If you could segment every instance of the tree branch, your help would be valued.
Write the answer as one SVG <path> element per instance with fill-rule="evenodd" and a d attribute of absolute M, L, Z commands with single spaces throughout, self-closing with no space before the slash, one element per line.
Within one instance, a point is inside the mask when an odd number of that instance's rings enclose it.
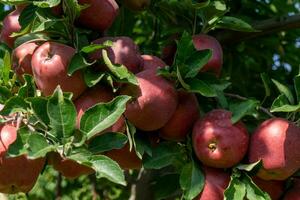
<path fill-rule="evenodd" d="M 227 31 L 229 30 L 217 32 L 215 36 L 216 36 L 221 43 L 225 45 L 228 44 L 236 43 L 247 40 L 262 36 L 281 31 L 291 29 L 300 28 L 300 14 L 295 14 L 297 15 L 289 16 L 284 16 L 272 18 L 266 20 L 260 21 L 258 21 L 252 24 L 253 28 L 260 31 L 256 32 L 247 32 Z"/>

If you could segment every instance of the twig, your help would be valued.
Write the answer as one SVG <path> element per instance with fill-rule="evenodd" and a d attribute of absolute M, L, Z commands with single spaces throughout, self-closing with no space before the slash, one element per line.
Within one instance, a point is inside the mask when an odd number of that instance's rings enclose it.
<path fill-rule="evenodd" d="M 227 45 L 225 44 L 239 43 L 239 42 L 265 35 L 285 30 L 291 29 L 300 28 L 300 14 L 295 14 L 297 15 L 289 16 L 289 15 L 267 19 L 262 21 L 258 21 L 252 24 L 253 28 L 259 31 L 257 32 L 247 32 L 227 31 L 229 30 L 217 32 L 215 35 L 222 44 Z"/>
<path fill-rule="evenodd" d="M 225 96 L 237 99 L 242 100 L 244 101 L 248 99 L 248 98 L 241 96 L 237 94 L 228 93 L 224 93 Z M 269 116 L 269 117 L 273 118 L 277 117 L 276 116 L 272 114 L 269 110 L 269 109 L 266 108 L 261 106 L 258 106 L 258 110 L 262 111 L 263 112 Z"/>
<path fill-rule="evenodd" d="M 62 176 L 59 172 L 57 179 L 56 192 L 56 198 L 54 199 L 58 200 L 61 200 L 62 194 L 61 181 L 62 183 Z"/>

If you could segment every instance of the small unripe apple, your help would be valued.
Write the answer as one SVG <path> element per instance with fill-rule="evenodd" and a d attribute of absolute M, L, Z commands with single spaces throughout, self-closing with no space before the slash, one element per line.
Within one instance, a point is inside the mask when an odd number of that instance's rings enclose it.
<path fill-rule="evenodd" d="M 293 185 L 291 189 L 287 191 L 287 192 L 284 196 L 283 200 L 300 200 L 300 180 L 299 178 L 295 178 L 293 182 Z"/>
<path fill-rule="evenodd" d="M 146 70 L 136 74 L 139 85 L 140 86 L 136 88 L 132 88 L 132 86 L 126 86 L 121 89 L 121 94 L 125 94 L 130 95 L 135 92 L 136 97 L 133 101 L 129 102 L 126 107 L 125 116 L 130 122 L 138 128 L 145 131 L 152 131 L 157 130 L 163 127 L 169 120 L 172 116 L 176 109 L 177 105 L 177 93 L 173 85 L 168 81 L 162 77 L 155 75 L 152 70 Z"/>
<path fill-rule="evenodd" d="M 124 0 L 124 2 L 125 6 L 134 11 L 140 11 L 144 10 L 150 5 L 151 1 L 152 0 Z"/>
<path fill-rule="evenodd" d="M 48 163 L 53 166 L 54 169 L 60 173 L 65 177 L 69 179 L 75 179 L 83 175 L 88 175 L 94 173 L 94 171 L 93 169 L 86 166 L 80 164 L 75 161 L 66 158 L 62 158 L 59 154 L 55 152 L 51 152 L 48 156 Z"/>
<path fill-rule="evenodd" d="M 210 60 L 208 62 L 202 69 L 201 71 L 204 72 L 211 71 L 215 73 L 218 77 L 220 75 L 223 63 L 223 52 L 222 48 L 220 44 L 214 37 L 208 35 L 202 34 L 198 34 L 200 35 L 194 35 L 193 38 L 193 43 L 196 49 L 199 50 L 211 49 L 212 51 L 212 56 Z"/>
<path fill-rule="evenodd" d="M 139 159 L 134 150 L 130 151 L 130 147 L 128 143 L 125 146 L 120 149 L 114 149 L 109 151 L 105 153 L 105 155 L 116 161 L 120 166 L 121 168 L 125 170 L 136 169 L 140 169 L 142 166 L 142 161 Z"/>
<path fill-rule="evenodd" d="M 95 40 L 91 43 L 98 44 L 102 44 L 107 41 L 112 41 L 113 43 L 112 47 L 110 47 L 106 48 L 108 55 L 109 59 L 111 60 L 113 64 L 121 64 L 127 67 L 128 70 L 134 73 L 141 71 L 141 67 L 142 61 L 138 46 L 137 46 L 131 38 L 127 37 L 106 37 Z M 91 55 L 91 59 L 94 60 L 102 58 L 102 50 L 99 50 Z"/>
<path fill-rule="evenodd" d="M 87 4 L 89 5 L 89 7 L 81 11 L 80 15 L 78 19 L 79 24 L 87 28 L 99 31 L 104 31 L 108 29 L 113 23 L 117 15 L 118 15 L 119 7 L 115 0 L 79 0 L 78 3 L 82 5 Z"/>
<path fill-rule="evenodd" d="M 272 200 L 279 200 L 282 195 L 284 191 L 284 181 L 269 180 L 269 181 L 261 179 L 257 177 L 253 177 L 252 179 L 255 184 L 263 191 L 268 193 Z"/>
<path fill-rule="evenodd" d="M 183 141 L 192 129 L 195 122 L 199 117 L 199 107 L 198 102 L 196 96 L 192 93 L 188 93 L 184 91 L 179 91 L 178 94 L 178 104 L 175 112 L 172 116 L 170 120 L 165 124 L 163 128 L 159 130 L 160 136 L 163 138 L 168 140 Z"/>
<path fill-rule="evenodd" d="M 82 116 L 86 110 L 92 107 L 96 104 L 101 102 L 106 103 L 112 100 L 113 100 L 114 96 L 111 90 L 108 88 L 100 86 L 96 86 L 85 91 L 74 103 L 76 107 L 77 113 L 77 120 L 76 125 L 79 130 L 80 124 L 80 120 Z M 118 121 L 112 126 L 101 132 L 101 133 L 110 132 L 125 132 L 125 122 L 123 117 L 120 117 Z"/>
<path fill-rule="evenodd" d="M 12 33 L 17 32 L 21 30 L 21 27 L 18 20 L 21 13 L 24 8 L 24 6 L 18 6 L 18 7 L 4 18 L 3 23 L 2 30 L 0 36 L 0 41 L 5 43 L 11 48 L 13 48 L 16 37 L 11 37 Z"/>
<path fill-rule="evenodd" d="M 229 168 L 239 163 L 243 158 L 247 152 L 249 140 L 249 136 L 245 127 L 241 122 L 235 123 L 237 124 L 232 124 L 231 119 L 232 114 L 228 111 L 220 109 L 216 109 L 209 112 L 202 118 L 198 119 L 194 126 L 193 131 L 193 147 L 196 155 L 199 160 L 204 164 L 211 167 L 220 168 Z"/>
<path fill-rule="evenodd" d="M 228 187 L 230 180 L 230 175 L 220 169 L 211 168 L 207 167 L 204 167 L 205 181 L 203 190 L 199 196 L 195 199 L 193 200 L 223 200 L 224 198 L 224 192 L 227 187 Z"/>
<path fill-rule="evenodd" d="M 0 125 L 0 193 L 6 193 L 11 194 L 21 192 L 27 193 L 32 189 L 36 182 L 38 177 L 44 166 L 45 160 L 44 158 L 35 159 L 33 160 L 29 159 L 26 155 L 15 157 L 6 157 L 6 153 L 10 145 L 16 141 L 17 135 L 17 128 L 14 126 L 6 124 L 7 125 Z"/>
<path fill-rule="evenodd" d="M 285 119 L 279 118 L 273 118 L 265 121 L 259 126 L 251 137 L 249 149 L 249 159 L 250 163 L 262 160 L 262 167 L 259 171 L 257 175 L 260 178 L 266 180 L 285 180 L 297 171 L 300 167 L 300 152 L 296 150 L 300 145 L 300 128 Z"/>
<path fill-rule="evenodd" d="M 84 81 L 82 73 L 79 71 L 75 72 L 72 76 L 67 76 L 68 66 L 72 58 L 75 53 L 75 49 L 71 47 L 67 46 L 63 44 L 52 42 L 47 42 L 37 48 L 32 57 L 31 65 L 34 76 L 35 82 L 37 86 L 46 97 L 52 94 L 59 84 L 61 88 L 64 92 L 73 92 L 73 99 L 75 99 L 86 89 L 86 85 Z"/>
<path fill-rule="evenodd" d="M 158 68 L 162 68 L 166 66 L 167 66 L 166 63 L 159 58 L 155 56 L 149 55 L 143 55 L 141 56 L 142 60 L 142 66 L 143 70 L 148 70 L 148 69 L 156 71 Z"/>
<path fill-rule="evenodd" d="M 33 42 L 29 42 L 21 45 L 14 49 L 12 55 L 12 62 L 13 60 L 12 66 L 16 73 L 18 78 L 21 80 L 23 80 L 22 74 L 28 74 L 33 75 L 31 63 L 32 56 L 35 50 L 37 49 L 38 45 L 37 43 Z"/>

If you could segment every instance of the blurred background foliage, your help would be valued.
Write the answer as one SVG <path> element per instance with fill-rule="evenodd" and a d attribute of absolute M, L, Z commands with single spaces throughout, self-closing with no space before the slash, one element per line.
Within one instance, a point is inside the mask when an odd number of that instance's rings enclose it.
<path fill-rule="evenodd" d="M 271 78 L 273 78 L 292 87 L 293 81 L 293 77 L 299 73 L 300 53 L 300 29 L 287 29 L 283 26 L 282 30 L 276 31 L 248 39 L 243 41 L 239 41 L 239 32 L 224 44 L 220 38 L 220 42 L 223 44 L 224 54 L 224 64 L 222 74 L 222 78 L 228 80 L 232 83 L 228 91 L 248 98 L 252 97 L 261 101 L 265 98 L 265 88 L 260 76 L 263 71 Z M 183 31 L 187 31 L 192 34 L 197 34 L 203 31 L 203 26 L 205 22 L 202 17 L 203 10 L 192 10 L 186 0 L 152 0 L 151 6 L 146 10 L 142 12 L 133 12 L 122 6 L 122 0 L 119 0 L 120 10 L 120 14 L 112 27 L 107 34 L 112 36 L 121 35 L 132 37 L 139 45 L 140 49 L 143 54 L 150 54 L 161 56 L 162 48 L 171 41 L 174 40 L 174 35 L 180 35 Z M 104 180 L 99 180 L 95 181 L 92 177 L 83 177 L 77 180 L 71 181 L 62 180 L 62 186 L 58 191 L 55 184 L 58 180 L 58 174 L 48 166 L 44 171 L 44 175 L 40 177 L 38 183 L 32 191 L 27 195 L 11 195 L 8 199 L 30 199 L 34 200 L 45 199 L 54 199 L 58 195 L 63 200 L 92 199 L 94 191 L 101 195 L 101 199 L 128 199 L 130 195 L 130 185 L 126 187 L 119 186 Z M 251 24 L 259 24 L 263 21 L 271 18 L 277 19 L 278 23 L 288 19 L 289 17 L 299 15 L 300 9 L 300 0 L 225 0 L 226 8 L 224 12 L 218 13 L 212 13 L 212 15 L 219 15 L 234 16 L 242 19 Z M 271 94 L 264 102 L 264 107 L 270 107 L 274 99 L 278 96 L 278 91 L 271 84 Z M 153 189 L 157 197 L 169 196 L 165 194 L 170 184 L 162 183 L 164 190 L 156 186 Z M 6 6 L 0 3 L 0 22 L 9 13 L 12 7 Z M 207 33 L 217 37 L 230 31 L 217 28 L 216 30 L 211 30 Z M 131 178 L 137 178 L 136 171 Z M 200 3 L 200 0 L 193 2 Z M 299 28 L 300 26 L 300 16 L 299 18 Z M 222 1 L 214 1 L 217 3 Z"/>

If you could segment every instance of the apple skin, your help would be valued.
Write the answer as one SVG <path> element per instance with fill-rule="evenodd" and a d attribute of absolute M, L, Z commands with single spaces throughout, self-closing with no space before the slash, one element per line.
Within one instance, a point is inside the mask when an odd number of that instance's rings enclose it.
<path fill-rule="evenodd" d="M 3 23 L 3 27 L 0 36 L 0 41 L 5 43 L 11 48 L 13 48 L 16 38 L 12 37 L 10 37 L 12 33 L 17 32 L 21 30 L 21 27 L 18 20 L 21 13 L 24 8 L 24 6 L 18 6 L 18 7 L 4 18 Z"/>
<path fill-rule="evenodd" d="M 113 64 L 121 64 L 127 67 L 128 70 L 134 73 L 137 73 L 141 71 L 141 67 L 142 61 L 139 49 L 138 47 L 131 38 L 123 36 L 119 37 L 104 37 L 96 40 L 91 43 L 96 44 L 102 44 L 107 41 L 112 41 L 113 43 L 112 47 L 109 47 L 105 49 L 107 51 L 109 59 L 110 59 Z M 102 50 L 99 50 L 92 54 L 90 58 L 93 60 L 96 60 L 102 58 Z"/>
<path fill-rule="evenodd" d="M 269 180 L 269 181 L 264 180 L 257 177 L 253 177 L 252 179 L 255 184 L 262 190 L 268 193 L 270 196 L 272 200 L 279 200 L 282 195 L 284 191 L 284 185 L 285 185 L 284 181 Z"/>
<path fill-rule="evenodd" d="M 62 158 L 59 153 L 56 152 L 52 152 L 48 154 L 48 164 L 52 165 L 54 169 L 62 174 L 62 176 L 66 177 L 68 179 L 75 179 L 83 175 L 88 175 L 94 173 L 94 171 L 93 169 L 86 166 L 80 164 L 75 161 L 66 158 Z"/>
<path fill-rule="evenodd" d="M 33 159 L 35 160 L 28 159 L 26 155 L 15 157 L 6 157 L 7 150 L 12 143 L 16 140 L 17 136 L 17 128 L 14 126 L 6 124 L 7 125 L 0 125 L 0 136 L 1 140 L 0 145 L 0 192 L 3 193 L 12 194 L 20 192 L 28 193 L 32 189 L 36 182 L 39 175 L 43 168 L 45 163 L 45 159 L 43 158 Z"/>
<path fill-rule="evenodd" d="M 144 10 L 150 5 L 151 1 L 152 0 L 124 0 L 124 2 L 125 6 L 129 8 L 130 10 L 135 11 L 142 11 Z"/>
<path fill-rule="evenodd" d="M 252 135 L 250 140 L 249 153 L 249 162 L 252 163 L 262 159 L 263 166 L 258 172 L 257 176 L 262 179 L 267 180 L 284 180 L 288 178 L 300 168 L 300 151 L 295 151 L 300 145 L 300 128 L 296 126 L 292 123 L 284 119 L 280 118 L 273 118 L 265 121 L 260 125 Z"/>
<path fill-rule="evenodd" d="M 126 86 L 121 89 L 121 94 L 131 95 L 133 90 L 137 97 L 127 104 L 125 113 L 125 117 L 134 125 L 141 130 L 146 131 L 152 131 L 157 130 L 161 128 L 167 123 L 174 113 L 176 109 L 177 105 L 177 92 L 172 84 L 162 77 L 154 75 L 153 70 L 146 70 L 136 74 L 139 85 L 139 87 L 133 89 L 132 86 Z"/>
<path fill-rule="evenodd" d="M 222 48 L 220 44 L 214 37 L 208 35 L 202 34 L 198 34 L 200 35 L 194 35 L 193 38 L 193 43 L 196 49 L 199 50 L 211 49 L 212 51 L 212 56 L 210 60 L 208 62 L 201 70 L 203 72 L 211 71 L 215 73 L 217 75 L 215 76 L 220 76 L 221 71 L 223 63 L 223 52 Z"/>
<path fill-rule="evenodd" d="M 68 66 L 71 59 L 75 53 L 75 49 L 66 45 L 53 42 L 46 42 L 36 49 L 32 57 L 32 61 L 31 62 L 34 78 L 38 88 L 39 88 L 45 96 L 51 95 L 59 84 L 61 88 L 64 92 L 73 92 L 73 99 L 75 99 L 86 89 L 86 85 L 84 81 L 82 73 L 79 71 L 75 72 L 71 77 L 67 75 Z"/>
<path fill-rule="evenodd" d="M 205 166 L 204 168 L 205 180 L 204 187 L 202 193 L 195 199 L 193 200 L 223 200 L 224 196 L 224 192 L 227 187 L 228 187 L 230 180 L 230 175 L 226 173 L 220 169 L 211 168 Z"/>
<path fill-rule="evenodd" d="M 82 116 L 86 110 L 92 107 L 96 104 L 101 102 L 106 103 L 110 101 L 114 98 L 112 91 L 108 88 L 101 86 L 97 86 L 87 90 L 74 102 L 77 112 L 77 119 L 76 126 L 79 130 L 80 126 L 80 120 Z M 120 117 L 119 119 L 114 125 L 100 133 L 111 132 L 125 132 L 125 122 L 123 117 Z"/>
<path fill-rule="evenodd" d="M 187 135 L 188 135 L 190 130 L 192 129 L 194 124 L 199 117 L 199 107 L 197 99 L 195 95 L 196 94 L 186 92 L 184 91 L 178 91 L 178 104 L 175 112 L 172 116 L 170 120 L 165 124 L 163 128 L 159 130 L 160 136 L 165 139 L 168 140 L 181 141 L 185 140 Z"/>
<path fill-rule="evenodd" d="M 231 119 L 231 112 L 224 110 L 220 109 L 216 109 L 209 112 L 202 118 L 198 119 L 194 126 L 193 131 L 193 147 L 196 155 L 201 162 L 206 165 L 211 167 L 220 168 L 229 168 L 239 163 L 243 158 L 247 152 L 249 140 L 249 136 L 245 127 L 241 122 L 235 123 L 237 124 L 232 124 Z"/>
<path fill-rule="evenodd" d="M 166 66 L 167 66 L 166 63 L 159 58 L 155 56 L 149 55 L 143 55 L 141 56 L 142 58 L 142 62 L 143 70 L 154 70 L 156 73 L 156 71 L 158 68 L 162 68 Z"/>
<path fill-rule="evenodd" d="M 289 190 L 287 192 L 284 196 L 283 200 L 300 200 L 300 180 L 299 178 L 295 178 L 293 182 L 294 182 L 292 188 Z"/>
<path fill-rule="evenodd" d="M 25 74 L 33 75 L 31 63 L 32 55 L 39 45 L 37 43 L 33 42 L 27 42 L 29 43 L 25 43 L 19 46 L 15 49 L 13 50 L 12 57 L 13 65 L 12 63 L 13 68 L 15 71 L 18 78 L 22 81 L 24 81 L 22 75 Z"/>
<path fill-rule="evenodd" d="M 103 155 L 105 155 L 117 162 L 123 170 L 138 169 L 140 169 L 142 166 L 142 162 L 135 153 L 134 148 L 131 152 L 130 149 L 128 142 L 125 146 L 120 149 L 115 149 L 108 151 Z"/>
<path fill-rule="evenodd" d="M 79 0 L 78 3 L 82 5 L 86 4 L 90 5 L 89 7 L 81 11 L 80 15 L 78 19 L 79 24 L 87 28 L 99 31 L 104 31 L 108 29 L 113 23 L 117 15 L 118 15 L 119 7 L 115 0 Z"/>

